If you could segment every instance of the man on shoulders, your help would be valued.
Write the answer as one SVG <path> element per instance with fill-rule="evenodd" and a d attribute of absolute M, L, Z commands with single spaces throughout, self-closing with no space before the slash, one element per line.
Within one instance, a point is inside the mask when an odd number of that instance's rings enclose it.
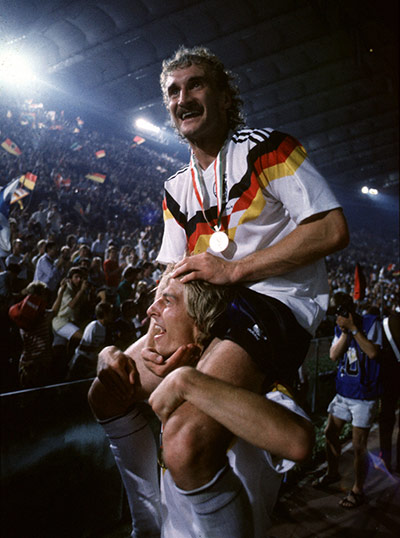
<path fill-rule="evenodd" d="M 187 141 L 192 153 L 189 165 L 170 178 L 165 185 L 164 213 L 165 229 L 158 261 L 165 263 L 178 262 L 172 276 L 182 278 L 182 282 L 200 279 L 216 284 L 240 285 L 240 291 L 228 308 L 219 328 L 218 339 L 211 342 L 203 356 L 203 372 L 239 386 L 260 392 L 265 381 L 291 379 L 304 359 L 311 338 L 328 305 L 328 284 L 322 257 L 347 245 L 348 233 L 345 219 L 338 203 L 323 179 L 310 163 L 303 147 L 293 137 L 268 129 L 239 129 L 243 123 L 240 108 L 241 101 L 231 75 L 217 58 L 206 49 L 199 47 L 194 49 L 179 49 L 172 59 L 164 61 L 160 81 L 165 103 L 179 135 Z M 222 428 L 187 401 L 175 410 L 173 420 L 168 421 L 163 434 L 164 456 L 175 483 L 193 500 L 197 490 L 218 490 L 218 474 L 225 460 L 226 436 Z M 133 367 L 128 358 L 115 348 L 101 353 L 99 375 L 103 380 L 128 392 L 134 376 Z M 158 377 L 163 377 L 179 365 L 182 357 L 179 351 L 165 360 L 149 348 L 163 329 L 152 323 L 148 335 L 136 343 L 134 360 L 143 360 Z M 227 528 L 225 534 L 236 535 Z"/>

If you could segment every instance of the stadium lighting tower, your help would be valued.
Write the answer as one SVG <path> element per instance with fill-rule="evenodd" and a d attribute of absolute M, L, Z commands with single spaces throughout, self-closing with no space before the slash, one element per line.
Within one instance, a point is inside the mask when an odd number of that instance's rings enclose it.
<path fill-rule="evenodd" d="M 362 193 L 364 194 L 368 194 L 372 196 L 376 196 L 380 193 L 379 192 L 376 188 L 370 188 L 366 186 L 363 186 L 361 190 Z"/>
<path fill-rule="evenodd" d="M 136 127 L 143 130 L 151 133 L 158 134 L 160 133 L 160 128 L 157 126 L 146 120 L 142 118 L 138 118 L 135 122 Z"/>

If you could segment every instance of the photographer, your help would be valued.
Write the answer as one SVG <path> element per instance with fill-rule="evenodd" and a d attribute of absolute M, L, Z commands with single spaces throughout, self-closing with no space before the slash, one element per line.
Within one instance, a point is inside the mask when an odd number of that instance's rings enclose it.
<path fill-rule="evenodd" d="M 82 330 L 82 311 L 84 310 L 87 299 L 87 294 L 88 282 L 82 269 L 78 267 L 73 267 L 68 271 L 67 286 L 63 295 L 61 305 L 57 315 L 53 320 L 52 325 L 55 336 L 56 345 L 67 345 L 67 354 L 69 357 L 80 341 L 83 335 Z"/>
<path fill-rule="evenodd" d="M 363 488 L 367 472 L 367 445 L 368 435 L 376 413 L 380 391 L 380 352 L 382 345 L 382 326 L 377 316 L 370 314 L 362 316 L 357 314 L 351 297 L 339 291 L 333 298 L 336 309 L 336 320 L 335 333 L 330 350 L 330 359 L 339 362 L 336 379 L 337 394 L 328 406 L 328 422 L 325 430 L 326 442 L 327 472 L 312 484 L 317 487 L 327 486 L 340 480 L 339 461 L 341 448 L 339 436 L 346 422 L 352 422 L 352 440 L 354 452 L 354 462 L 355 480 L 352 488 L 339 504 L 346 509 L 356 508 L 364 502 Z"/>

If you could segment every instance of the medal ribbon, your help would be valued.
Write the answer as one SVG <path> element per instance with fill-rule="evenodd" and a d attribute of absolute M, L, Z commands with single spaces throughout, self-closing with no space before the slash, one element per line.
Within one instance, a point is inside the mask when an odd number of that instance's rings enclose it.
<path fill-rule="evenodd" d="M 217 231 L 221 230 L 222 210 L 223 184 L 224 158 L 224 146 L 218 154 L 213 166 L 216 190 L 217 206 L 217 225 L 213 227 L 207 219 L 204 208 L 204 201 L 206 189 L 204 179 L 203 173 L 195 158 L 193 152 L 190 161 L 190 167 L 193 187 L 198 201 L 202 210 L 203 215 L 206 222 L 213 230 Z"/>

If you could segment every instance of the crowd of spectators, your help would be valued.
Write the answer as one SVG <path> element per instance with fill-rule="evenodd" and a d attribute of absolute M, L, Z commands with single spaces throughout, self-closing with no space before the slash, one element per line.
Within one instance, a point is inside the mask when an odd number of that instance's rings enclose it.
<path fill-rule="evenodd" d="M 338 290 L 353 295 L 355 278 L 355 265 L 359 264 L 363 281 L 362 297 L 356 301 L 357 307 L 361 314 L 372 308 L 377 308 L 381 317 L 386 316 L 395 311 L 400 312 L 400 276 L 399 253 L 399 239 L 395 238 L 384 240 L 365 230 L 354 230 L 351 234 L 351 243 L 346 249 L 327 258 L 327 267 L 332 297 Z"/>
<path fill-rule="evenodd" d="M 163 229 L 161 205 L 163 181 L 183 164 L 173 157 L 157 152 L 146 145 L 87 129 L 80 118 L 66 119 L 63 113 L 47 112 L 37 104 L 25 102 L 21 105 L 0 106 L 0 137 L 13 141 L 22 152 L 18 157 L 0 148 L 0 186 L 30 171 L 37 177 L 36 186 L 29 196 L 12 205 L 10 220 L 12 253 L 0 253 L 0 318 L 2 342 L 1 361 L 1 391 L 5 392 L 94 375 L 97 352 L 103 345 L 112 344 L 125 348 L 147 330 L 146 311 L 162 269 L 156 261 Z M 366 232 L 352 232 L 351 246 L 326 260 L 332 294 L 338 291 L 353 292 L 355 263 L 361 264 L 366 280 L 365 298 L 357 304 L 361 312 L 376 308 L 383 315 L 400 310 L 399 266 L 397 262 L 398 242 L 384 243 Z M 19 319 L 28 307 L 26 298 L 40 310 L 41 316 L 33 319 L 30 326 Z M 328 315 L 317 336 L 334 334 Z M 106 177 L 102 184 L 85 177 L 96 173 Z M 10 316 L 10 308 L 18 304 Z"/>
<path fill-rule="evenodd" d="M 11 140 L 22 153 L 17 156 L 0 147 L 0 187 L 29 172 L 37 176 L 35 187 L 28 196 L 11 205 L 10 224 L 12 252 L 0 252 L 0 290 L 2 338 L 1 369 L 2 391 L 35 386 L 40 380 L 56 382 L 75 377 L 69 366 L 78 349 L 82 354 L 93 355 L 94 348 L 110 342 L 125 346 L 145 330 L 147 305 L 161 270 L 155 260 L 159 248 L 162 232 L 162 203 L 163 181 L 182 164 L 173 157 L 160 153 L 145 143 L 134 142 L 132 137 L 118 138 L 86 128 L 81 118 L 66 119 L 63 112 L 46 111 L 39 104 L 26 102 L 0 107 L 0 141 Z M 8 316 L 8 309 L 33 293 L 32 289 L 41 296 L 46 295 L 47 308 L 53 312 L 46 338 L 51 340 L 54 367 L 51 375 L 27 374 L 28 356 L 32 356 L 32 341 L 36 341 L 33 354 L 44 356 L 37 341 L 44 338 L 43 331 L 33 337 Z M 90 353 L 81 341 L 86 327 L 96 319 L 96 308 L 100 302 L 111 304 L 113 309 L 104 324 L 105 331 L 97 330 Z M 86 178 L 88 174 L 101 174 L 106 180 L 102 183 Z M 38 281 L 46 284 L 46 294 L 41 287 L 29 288 L 30 283 Z M 59 303 L 55 312 L 54 303 L 59 297 Z M 48 345 L 42 341 L 43 346 L 48 350 Z"/>

